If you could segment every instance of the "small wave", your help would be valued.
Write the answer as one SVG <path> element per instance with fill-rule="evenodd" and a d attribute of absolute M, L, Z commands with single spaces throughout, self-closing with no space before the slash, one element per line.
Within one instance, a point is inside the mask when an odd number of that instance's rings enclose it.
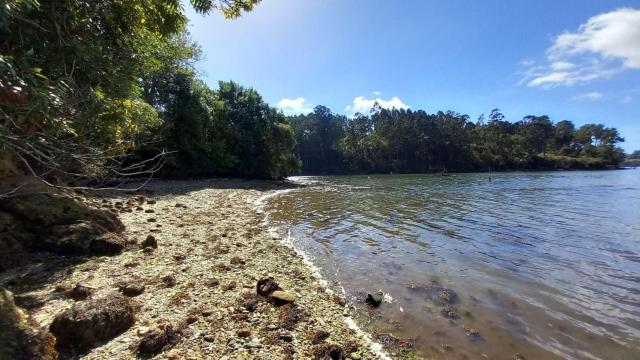
<path fill-rule="evenodd" d="M 312 274 L 318 281 L 323 290 L 332 296 L 335 292 L 329 287 L 328 281 L 322 275 L 319 267 L 314 264 L 309 256 L 295 245 L 289 229 L 286 237 L 280 236 L 276 227 L 269 227 L 269 217 L 265 210 L 266 204 L 266 200 L 275 197 L 294 191 L 302 190 L 300 189 L 286 189 L 276 191 L 262 196 L 255 200 L 254 203 L 256 212 L 263 214 L 263 225 L 267 226 L 271 236 L 280 240 L 282 244 L 293 250 L 302 260 L 305 265 L 310 269 Z M 359 337 L 368 344 L 371 351 L 383 360 L 392 360 L 390 356 L 386 353 L 381 344 L 373 340 L 372 337 L 359 326 L 352 317 L 348 316 L 343 318 L 343 320 L 349 328 L 355 332 Z M 385 301 L 390 302 L 392 301 L 391 295 L 385 294 Z M 345 292 L 344 287 L 338 285 L 344 295 Z M 291 181 L 296 181 L 296 178 Z"/>

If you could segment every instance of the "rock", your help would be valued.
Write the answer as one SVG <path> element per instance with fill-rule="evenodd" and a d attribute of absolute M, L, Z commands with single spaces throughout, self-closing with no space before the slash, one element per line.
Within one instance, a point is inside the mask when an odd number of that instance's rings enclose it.
<path fill-rule="evenodd" d="M 455 319 L 458 317 L 458 314 L 456 309 L 452 307 L 443 307 L 445 308 L 441 309 L 441 314 L 444 316 L 448 318 Z"/>
<path fill-rule="evenodd" d="M 147 209 L 143 212 L 148 213 L 155 213 L 155 210 L 151 209 Z"/>
<path fill-rule="evenodd" d="M 108 340 L 122 333 L 132 326 L 135 320 L 134 309 L 127 298 L 117 294 L 113 294 L 102 298 L 77 303 L 71 308 L 56 315 L 49 328 L 56 338 L 59 347 L 76 347 L 83 348 L 90 347 L 101 341 Z"/>
<path fill-rule="evenodd" d="M 517 353 L 515 354 L 514 355 L 514 360 L 526 360 L 526 359 L 522 354 L 518 353 Z"/>
<path fill-rule="evenodd" d="M 269 296 L 275 291 L 280 289 L 279 285 L 277 284 L 273 278 L 263 278 L 257 282 L 256 289 L 257 293 L 262 296 Z"/>
<path fill-rule="evenodd" d="M 234 265 L 243 265 L 247 262 L 245 260 L 237 256 L 234 256 L 230 261 L 231 264 Z"/>
<path fill-rule="evenodd" d="M 77 301 L 85 300 L 91 296 L 95 291 L 94 289 L 80 284 L 76 284 L 74 287 L 67 291 L 65 293 L 66 296 Z"/>
<path fill-rule="evenodd" d="M 170 360 L 177 360 L 182 359 L 184 358 L 182 352 L 177 349 L 170 350 L 172 351 L 167 352 L 167 359 Z"/>
<path fill-rule="evenodd" d="M 236 335 L 239 337 L 244 338 L 250 337 L 251 335 L 251 331 L 248 329 L 240 329 L 236 331 Z"/>
<path fill-rule="evenodd" d="M 147 202 L 146 200 L 147 204 L 152 204 L 150 205 L 156 204 L 156 201 L 154 200 L 147 200 Z"/>
<path fill-rule="evenodd" d="M 441 289 L 438 293 L 438 297 L 439 299 L 448 303 L 454 303 L 457 299 L 457 295 L 453 290 L 444 288 L 445 289 Z"/>
<path fill-rule="evenodd" d="M 272 291 L 271 297 L 274 301 L 276 303 L 291 303 L 295 302 L 296 299 L 294 295 L 285 291 L 277 290 L 273 292 Z"/>
<path fill-rule="evenodd" d="M 372 294 L 371 293 L 367 294 L 367 297 L 365 301 L 368 304 L 374 307 L 377 307 L 382 303 L 384 295 L 382 291 L 378 291 Z"/>
<path fill-rule="evenodd" d="M 16 306 L 11 292 L 0 288 L 0 359 L 24 359 L 57 360 L 59 356 L 54 347 L 55 343 L 55 338 L 47 331 L 39 329 L 35 327 L 24 311 Z"/>
<path fill-rule="evenodd" d="M 320 344 L 322 345 L 317 345 L 312 348 L 312 352 L 315 359 L 323 359 L 340 360 L 345 359 L 345 355 L 342 348 L 338 345 L 334 344 Z"/>
<path fill-rule="evenodd" d="M 166 287 L 171 287 L 175 286 L 177 282 L 174 276 L 169 274 L 161 278 Z"/>
<path fill-rule="evenodd" d="M 314 331 L 311 335 L 311 339 L 310 339 L 312 344 L 316 345 L 321 343 L 331 335 L 327 332 L 322 330 L 317 330 L 319 331 Z"/>
<path fill-rule="evenodd" d="M 166 336 L 163 330 L 152 330 L 146 334 L 140 342 L 138 346 L 139 352 L 144 353 L 156 353 L 160 351 L 164 346 L 166 342 Z"/>
<path fill-rule="evenodd" d="M 28 186 L 29 192 L 19 193 L 0 202 L 0 210 L 11 214 L 24 223 L 28 223 L 33 226 L 41 226 L 48 230 L 51 226 L 76 223 L 80 221 L 89 221 L 98 225 L 110 232 L 120 233 L 124 231 L 124 225 L 115 215 L 107 211 L 92 208 L 67 195 L 42 184 L 33 183 Z"/>
<path fill-rule="evenodd" d="M 156 222 L 157 221 L 156 218 L 149 218 L 148 217 L 147 222 Z"/>
<path fill-rule="evenodd" d="M 145 354 L 154 354 L 159 352 L 168 345 L 172 345 L 177 339 L 179 335 L 179 331 L 174 330 L 173 325 L 166 325 L 162 328 L 154 329 L 148 332 L 143 338 L 140 342 L 138 346 L 138 352 Z"/>
<path fill-rule="evenodd" d="M 215 341 L 215 336 L 211 334 L 208 334 L 203 337 L 203 339 L 204 341 L 211 342 Z"/>
<path fill-rule="evenodd" d="M 284 331 L 283 331 L 278 334 L 278 338 L 282 341 L 287 342 L 292 342 L 294 338 L 292 334 L 288 332 Z"/>
<path fill-rule="evenodd" d="M 108 233 L 99 236 L 92 241 L 90 245 L 90 253 L 98 255 L 116 255 L 122 252 L 122 251 L 126 246 L 126 239 L 114 233 Z"/>
<path fill-rule="evenodd" d="M 133 297 L 140 295 L 145 291 L 145 286 L 143 283 L 137 282 L 133 282 L 124 285 L 120 287 L 120 290 L 124 296 Z"/>
<path fill-rule="evenodd" d="M 142 250 L 144 254 L 149 255 L 151 254 L 156 250 L 152 247 L 144 247 L 146 248 L 142 248 L 144 249 Z"/>
<path fill-rule="evenodd" d="M 230 281 L 230 282 L 223 286 L 222 288 L 224 291 L 228 291 L 233 290 L 237 287 L 237 282 L 235 281 Z"/>
<path fill-rule="evenodd" d="M 156 238 L 152 235 L 148 235 L 144 241 L 140 244 L 142 248 L 151 247 L 155 249 L 157 249 L 158 246 Z"/>
<path fill-rule="evenodd" d="M 138 207 L 137 206 L 135 210 L 137 211 L 141 211 L 145 209 L 139 206 Z"/>

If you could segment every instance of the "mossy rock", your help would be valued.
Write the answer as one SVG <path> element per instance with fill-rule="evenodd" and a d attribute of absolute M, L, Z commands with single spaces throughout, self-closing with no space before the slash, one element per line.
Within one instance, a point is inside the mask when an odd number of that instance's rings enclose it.
<path fill-rule="evenodd" d="M 11 292 L 0 288 L 0 360 L 21 360 L 34 359 L 53 360 L 58 359 L 58 354 L 55 349 L 55 339 L 49 332 L 38 329 L 31 322 L 23 310 L 16 306 Z"/>

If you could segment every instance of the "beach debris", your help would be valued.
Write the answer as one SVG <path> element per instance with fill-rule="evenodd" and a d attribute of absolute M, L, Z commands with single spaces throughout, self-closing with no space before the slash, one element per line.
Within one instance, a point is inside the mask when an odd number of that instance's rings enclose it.
<path fill-rule="evenodd" d="M 157 239 L 152 235 L 148 235 L 144 241 L 140 244 L 142 248 L 145 248 L 150 247 L 156 249 L 158 248 Z"/>
<path fill-rule="evenodd" d="M 56 315 L 48 330 L 55 336 L 58 347 L 78 347 L 83 348 L 92 346 L 99 342 L 108 340 L 122 333 L 132 326 L 135 320 L 135 312 L 133 306 L 127 298 L 117 294 L 110 294 L 105 297 L 76 303 L 71 308 Z"/>
<path fill-rule="evenodd" d="M 365 301 L 368 304 L 374 307 L 378 307 L 382 302 L 384 297 L 384 293 L 382 291 L 378 291 L 376 292 L 367 294 L 367 297 Z"/>
<path fill-rule="evenodd" d="M 299 321 L 306 317 L 305 312 L 294 304 L 290 303 L 280 307 L 279 310 L 278 320 L 280 327 L 290 330 L 292 330 Z"/>
<path fill-rule="evenodd" d="M 321 343 L 325 341 L 330 335 L 327 331 L 321 330 L 312 331 L 309 337 L 312 344 L 316 345 Z"/>

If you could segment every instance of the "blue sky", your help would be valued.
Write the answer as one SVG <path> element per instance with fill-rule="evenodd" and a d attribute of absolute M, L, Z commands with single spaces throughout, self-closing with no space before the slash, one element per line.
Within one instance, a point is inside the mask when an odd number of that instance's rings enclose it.
<path fill-rule="evenodd" d="M 257 89 L 270 104 L 280 107 L 286 113 L 306 112 L 316 105 L 326 105 L 335 112 L 347 114 L 366 109 L 376 99 L 385 106 L 407 107 L 429 111 L 453 110 L 470 115 L 472 119 L 495 108 L 500 108 L 510 121 L 516 121 L 527 115 L 549 115 L 554 121 L 571 120 L 578 124 L 595 122 L 618 128 L 627 141 L 622 146 L 628 151 L 640 149 L 640 1 L 590 0 L 564 1 L 461 1 L 289 0 L 264 0 L 261 4 L 238 20 L 225 20 L 219 13 L 204 17 L 189 11 L 191 36 L 202 46 L 204 58 L 199 67 L 205 80 L 214 88 L 218 80 L 232 80 Z"/>

